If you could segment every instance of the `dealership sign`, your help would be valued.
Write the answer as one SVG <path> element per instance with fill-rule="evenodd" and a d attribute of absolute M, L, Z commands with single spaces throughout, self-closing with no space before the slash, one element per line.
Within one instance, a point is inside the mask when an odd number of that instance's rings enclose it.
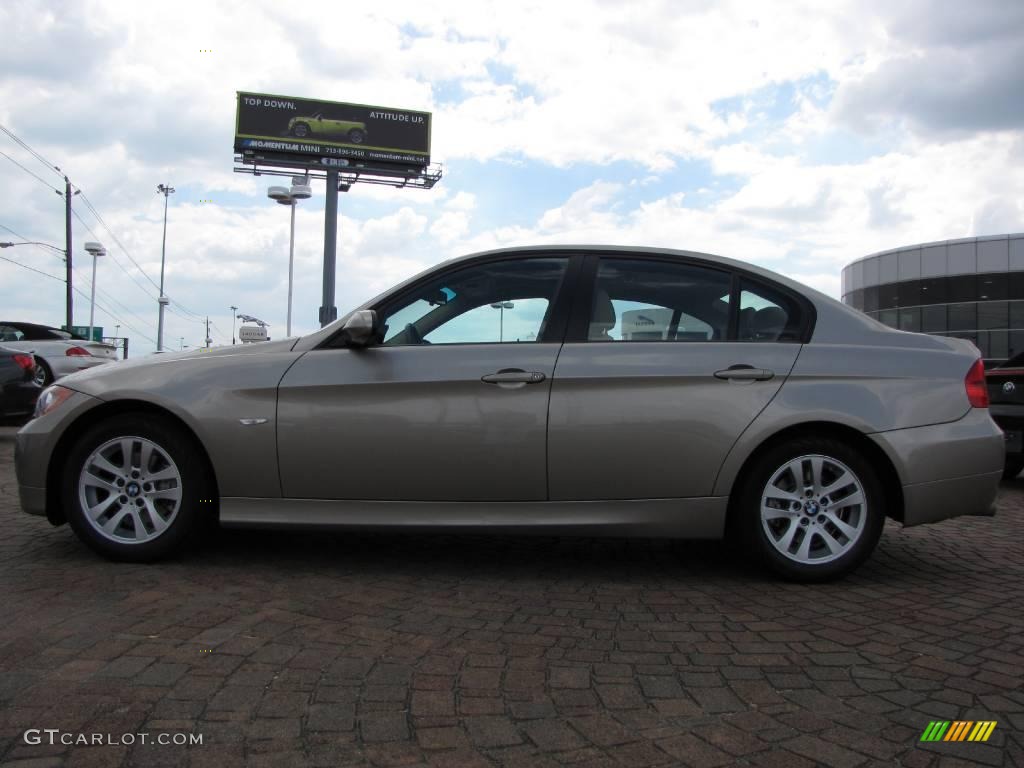
<path fill-rule="evenodd" d="M 254 93 L 238 92 L 234 148 L 236 152 L 278 157 L 319 166 L 343 166 L 364 162 L 426 167 L 430 161 L 431 114 L 424 112 Z"/>

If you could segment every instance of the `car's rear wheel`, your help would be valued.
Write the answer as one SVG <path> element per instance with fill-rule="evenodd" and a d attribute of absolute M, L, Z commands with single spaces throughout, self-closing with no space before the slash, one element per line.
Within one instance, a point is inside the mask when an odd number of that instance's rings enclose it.
<path fill-rule="evenodd" d="M 309 133 L 309 126 L 305 123 L 300 122 L 295 125 L 292 130 L 293 135 L 297 137 L 306 137 Z"/>
<path fill-rule="evenodd" d="M 197 525 L 203 499 L 211 507 L 206 469 L 193 442 L 182 430 L 167 419 L 155 415 L 139 413 L 116 416 L 93 427 L 81 436 L 70 453 L 63 485 L 63 500 L 70 525 L 82 541 L 99 553 L 112 559 L 141 562 L 160 559 L 177 551 Z"/>
<path fill-rule="evenodd" d="M 52 372 L 46 362 L 41 358 L 36 356 L 36 366 L 34 374 L 34 380 L 42 387 L 48 386 L 54 380 Z"/>
<path fill-rule="evenodd" d="M 359 129 L 351 129 L 348 133 L 348 138 L 351 143 L 356 144 L 360 144 L 365 140 L 365 135 L 363 131 Z"/>
<path fill-rule="evenodd" d="M 842 577 L 858 567 L 875 549 L 884 524 L 885 500 L 877 473 L 861 454 L 843 442 L 824 438 L 800 438 L 774 446 L 757 458 L 746 474 L 735 511 L 739 531 L 747 546 L 761 562 L 784 577 L 801 581 L 823 581 Z"/>

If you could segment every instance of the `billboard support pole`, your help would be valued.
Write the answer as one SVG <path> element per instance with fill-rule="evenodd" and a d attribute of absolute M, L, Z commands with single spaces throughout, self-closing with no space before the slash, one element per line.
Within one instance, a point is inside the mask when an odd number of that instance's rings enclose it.
<path fill-rule="evenodd" d="M 326 174 L 326 188 L 324 244 L 323 279 L 323 303 L 320 308 L 319 317 L 321 328 L 337 319 L 337 309 L 335 305 L 335 284 L 337 241 L 338 195 L 339 179 L 339 172 L 335 170 L 328 170 Z"/>

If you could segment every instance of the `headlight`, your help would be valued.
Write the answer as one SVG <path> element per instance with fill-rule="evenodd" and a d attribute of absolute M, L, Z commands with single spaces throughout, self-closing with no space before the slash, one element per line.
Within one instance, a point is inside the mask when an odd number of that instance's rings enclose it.
<path fill-rule="evenodd" d="M 54 410 L 74 394 L 74 391 L 65 387 L 58 385 L 51 385 L 44 390 L 38 397 L 33 415 L 33 418 L 38 418 Z"/>

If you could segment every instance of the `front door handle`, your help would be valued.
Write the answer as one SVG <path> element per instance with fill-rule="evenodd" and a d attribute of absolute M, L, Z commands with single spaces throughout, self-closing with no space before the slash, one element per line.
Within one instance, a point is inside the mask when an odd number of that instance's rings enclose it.
<path fill-rule="evenodd" d="M 768 369 L 756 368 L 746 365 L 736 365 L 728 368 L 714 372 L 714 376 L 719 379 L 745 381 L 759 381 L 768 380 L 774 377 L 774 372 Z"/>
<path fill-rule="evenodd" d="M 480 378 L 482 382 L 494 384 L 533 384 L 543 382 L 546 377 L 544 373 L 537 371 L 528 372 L 521 369 L 503 369 L 494 373 L 485 375 Z"/>

